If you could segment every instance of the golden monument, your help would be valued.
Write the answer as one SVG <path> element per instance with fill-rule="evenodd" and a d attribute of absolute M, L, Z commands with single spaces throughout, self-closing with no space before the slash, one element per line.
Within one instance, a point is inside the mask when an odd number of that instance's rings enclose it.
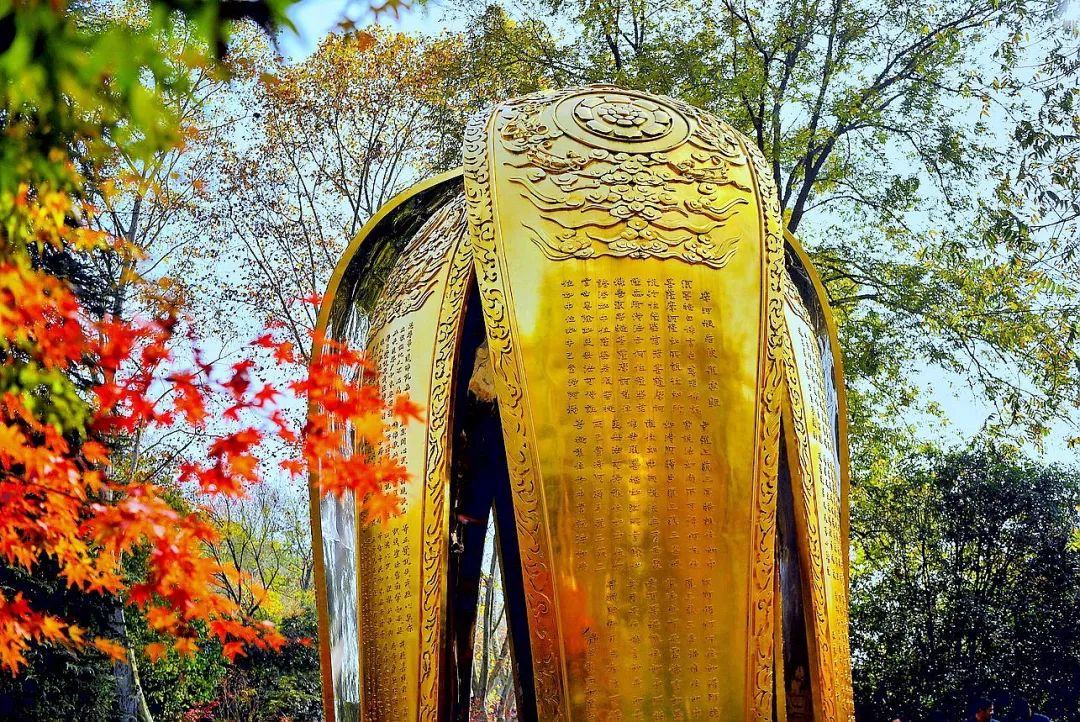
<path fill-rule="evenodd" d="M 545 722 L 632 720 L 831 722 L 853 720 L 847 605 L 847 451 L 841 358 L 823 287 L 795 239 L 784 234 L 773 177 L 757 146 L 720 120 L 680 101 L 606 85 L 538 93 L 498 105 L 466 128 L 462 168 L 422 182 L 387 204 L 350 245 L 331 279 L 318 325 L 328 336 L 362 344 L 377 364 L 385 393 L 407 392 L 426 407 L 428 424 L 393 428 L 388 444 L 410 469 L 401 516 L 374 526 L 358 521 L 357 504 L 312 498 L 326 716 L 338 722 L 431 722 L 467 719 L 479 545 L 491 509 L 496 519 L 516 677 L 518 719 Z"/>

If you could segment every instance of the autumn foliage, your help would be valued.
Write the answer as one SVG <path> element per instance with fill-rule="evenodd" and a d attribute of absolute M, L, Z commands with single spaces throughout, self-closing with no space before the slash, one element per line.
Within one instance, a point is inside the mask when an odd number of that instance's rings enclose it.
<path fill-rule="evenodd" d="M 24 59 L 16 70 L 39 83 L 11 83 L 12 53 L 0 46 L 0 75 L 3 91 L 0 191 L 0 563 L 39 574 L 46 559 L 67 586 L 138 610 L 157 639 L 142 650 L 153 661 L 170 649 L 192 655 L 209 633 L 231 660 L 251 649 L 278 649 L 285 640 L 270 622 L 247 619 L 217 582 L 245 573 L 219 565 L 206 551 L 218 534 L 201 504 L 219 497 L 241 497 L 271 474 L 286 473 L 303 481 L 316 468 L 321 493 L 355 493 L 372 519 L 394 513 L 397 500 L 386 490 L 406 476 L 402 466 L 353 443 L 350 428 L 363 429 L 363 439 L 378 439 L 388 414 L 417 418 L 419 409 L 403 398 L 389 406 L 372 386 L 352 380 L 374 378 L 362 354 L 345 346 L 309 339 L 320 349 L 306 375 L 279 388 L 258 378 L 257 358 L 270 356 L 276 365 L 301 362 L 294 340 L 282 340 L 275 328 L 254 340 L 241 359 L 224 364 L 207 361 L 175 301 L 147 280 L 123 279 L 155 300 L 146 319 L 135 321 L 88 309 L 74 284 L 42 259 L 105 254 L 134 259 L 141 251 L 124 239 L 99 230 L 86 188 L 105 174 L 117 152 L 144 159 L 184 141 L 139 74 L 147 67 L 159 80 L 175 70 L 161 66 L 150 31 L 121 27 L 100 31 L 74 22 L 60 3 L 21 6 L 19 31 L 47 50 L 37 66 Z M 34 643 L 97 650 L 121 662 L 128 658 L 127 640 L 92 635 L 77 622 L 37 608 L 15 589 L 0 588 L 0 664 L 15 675 L 27 663 L 26 652 Z M 180 426 L 196 430 L 207 440 L 200 455 L 185 459 L 172 477 L 137 474 L 126 461 L 127 450 L 144 437 Z M 123 560 L 136 553 L 147 560 L 137 575 L 127 570 Z M 221 26 L 203 28 L 207 48 L 224 37 Z M 295 421 L 288 410 L 311 403 L 310 422 Z M 272 460 L 267 443 L 292 450 L 286 462 Z M 169 16 L 154 14 L 148 21 L 168 30 Z M 213 63 L 209 55 L 190 62 Z"/>
<path fill-rule="evenodd" d="M 310 464 L 317 464 L 324 493 L 355 492 L 377 517 L 394 512 L 396 502 L 382 490 L 406 474 L 392 459 L 353 455 L 345 435 L 348 425 L 380 430 L 386 406 L 374 386 L 345 382 L 357 368 L 367 368 L 363 354 L 336 344 L 327 347 L 306 376 L 282 391 L 254 379 L 254 362 L 248 358 L 221 369 L 196 357 L 193 368 L 177 371 L 171 348 L 179 322 L 173 313 L 140 324 L 88 320 L 71 289 L 62 281 L 33 267 L 26 254 L 13 253 L 9 243 L 0 270 L 0 380 L 0 552 L 7 563 L 31 571 L 43 556 L 54 559 L 66 584 L 89 593 L 115 595 L 141 610 L 153 630 L 167 634 L 180 653 L 196 650 L 195 622 L 204 622 L 231 659 L 249 646 L 274 649 L 284 642 L 272 625 L 239 618 L 237 606 L 216 590 L 214 577 L 230 573 L 207 557 L 204 546 L 216 533 L 200 511 L 178 512 L 159 485 L 111 475 L 112 445 L 123 437 L 181 423 L 204 427 L 211 403 L 223 407 L 221 416 L 236 428 L 216 435 L 203 460 L 183 463 L 179 481 L 205 495 L 243 495 L 250 485 L 260 483 L 260 444 L 270 435 L 294 445 L 302 453 L 282 464 L 293 475 L 303 475 Z M 127 652 L 115 639 L 89 638 L 71 621 L 35 611 L 19 594 L 0 596 L 0 664 L 17 673 L 29 643 L 93 646 L 120 660 Z M 7 223 L 40 242 L 79 248 L 109 244 L 114 240 L 65 224 L 66 197 L 55 193 L 30 194 L 25 190 L 14 199 Z M 292 428 L 277 402 L 282 393 L 305 396 L 320 409 L 304 429 Z M 147 577 L 133 584 L 124 574 L 121 558 L 140 546 L 149 549 Z M 291 345 L 266 334 L 252 344 L 270 350 L 278 361 L 292 360 Z M 83 372 L 96 379 L 83 390 L 69 385 L 67 380 Z M 394 406 L 403 418 L 418 413 L 412 403 L 400 398 Z M 155 642 L 144 650 L 151 659 L 164 653 L 164 645 Z M 42 385 L 70 393 L 42 393 Z"/>

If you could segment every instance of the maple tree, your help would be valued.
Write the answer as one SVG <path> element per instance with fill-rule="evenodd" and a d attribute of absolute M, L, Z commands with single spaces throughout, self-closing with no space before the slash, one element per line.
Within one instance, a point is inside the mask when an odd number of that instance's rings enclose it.
<path fill-rule="evenodd" d="M 174 118 L 179 140 L 156 148 L 152 153 L 130 152 L 126 142 L 110 142 L 111 136 L 104 137 L 107 154 L 81 166 L 85 198 L 99 211 L 85 218 L 89 227 L 125 241 L 123 248 L 81 254 L 88 276 L 99 281 L 97 298 L 90 298 L 95 316 L 124 319 L 155 313 L 163 303 L 184 306 L 186 286 L 168 273 L 172 258 L 199 243 L 204 232 L 195 221 L 195 210 L 207 195 L 204 179 L 212 151 L 231 128 L 227 118 L 220 117 L 218 100 L 233 82 L 250 74 L 252 48 L 265 44 L 267 38 L 256 28 L 230 35 L 228 56 L 212 62 L 191 62 L 192 51 L 199 52 L 205 46 L 191 22 L 177 21 L 153 32 L 164 66 L 185 82 L 158 85 L 158 98 L 166 112 Z M 127 433 L 131 442 L 117 445 L 111 460 L 112 473 L 136 477 L 174 466 L 186 450 L 196 454 L 209 443 L 212 430 L 207 427 L 178 424 L 164 432 L 138 425 Z M 116 695 L 115 714 L 124 718 L 137 715 L 144 720 L 152 718 L 143 690 L 136 646 L 127 642 L 127 659 L 112 664 Z M 103 6 L 102 20 L 130 27 L 135 33 L 147 28 L 138 2 Z M 102 603 L 110 608 L 108 634 L 119 641 L 129 640 L 129 622 L 118 599 Z"/>
<path fill-rule="evenodd" d="M 317 466 L 322 493 L 353 492 L 376 516 L 394 511 L 386 489 L 404 478 L 404 470 L 393 460 L 370 454 L 355 456 L 346 437 L 350 424 L 382 419 L 386 405 L 374 387 L 345 382 L 361 368 L 372 372 L 362 354 L 341 344 L 306 338 L 324 349 L 307 376 L 280 389 L 259 381 L 251 358 L 225 365 L 208 361 L 184 329 L 175 298 L 148 289 L 149 314 L 137 322 L 90 307 L 67 269 L 90 257 L 120 259 L 125 283 L 144 288 L 128 261 L 142 254 L 131 234 L 116 233 L 117 210 L 97 181 L 107 176 L 120 148 L 134 167 L 145 168 L 185 142 L 181 116 L 162 102 L 161 88 L 186 87 L 189 67 L 211 68 L 229 33 L 223 19 L 249 15 L 269 25 L 283 23 L 285 3 L 189 3 L 180 7 L 187 15 L 170 15 L 165 4 L 143 5 L 137 25 L 79 16 L 60 3 L 0 5 L 0 26 L 13 29 L 0 46 L 1 124 L 0 169 L 0 560 L 31 572 L 48 560 L 67 587 L 116 599 L 141 613 L 150 629 L 168 642 L 153 641 L 142 650 L 153 661 L 171 649 L 189 655 L 198 649 L 198 628 L 206 627 L 230 660 L 250 649 L 278 649 L 285 640 L 272 624 L 253 620 L 215 584 L 223 575 L 234 579 L 246 572 L 224 567 L 205 551 L 219 534 L 201 508 L 177 509 L 165 487 L 151 475 L 117 474 L 117 449 L 146 429 L 206 428 L 210 408 L 218 409 L 230 428 L 215 429 L 204 458 L 180 463 L 178 482 L 211 497 L 241 497 L 264 477 L 261 444 L 270 436 L 295 445 L 298 457 L 282 463 L 296 477 Z M 122 640 L 90 634 L 75 621 L 35 608 L 20 592 L 0 588 L 0 665 L 17 674 L 32 643 L 97 650 L 118 661 L 128 657 Z M 165 59 L 154 39 L 182 22 L 200 41 L 185 48 L 183 69 Z M 281 395 L 300 397 L 319 411 L 302 430 L 282 413 Z M 296 344 L 265 333 L 251 344 L 291 361 Z M 145 555 L 145 576 L 131 579 L 121 560 L 136 550 Z M 416 415 L 403 400 L 394 405 L 400 415 Z M 45 263 L 49 257 L 68 259 L 68 265 Z"/>
<path fill-rule="evenodd" d="M 195 426 L 205 425 L 207 399 L 215 395 L 228 401 L 225 417 L 239 422 L 245 412 L 258 412 L 263 428 L 250 424 L 220 436 L 210 445 L 206 461 L 182 463 L 180 478 L 210 495 L 239 496 L 259 480 L 258 446 L 266 432 L 300 443 L 305 461 L 318 464 L 325 493 L 352 491 L 380 510 L 384 484 L 403 479 L 404 471 L 396 462 L 383 458 L 348 459 L 344 420 L 355 419 L 366 425 L 374 414 L 381 418 L 383 403 L 374 387 L 346 385 L 341 370 L 367 364 L 361 354 L 342 347 L 331 348 L 313 365 L 311 376 L 290 385 L 326 412 L 314 418 L 303 437 L 284 420 L 273 400 L 278 390 L 252 380 L 250 359 L 233 364 L 223 376 L 210 365 L 198 363 L 193 371 L 171 371 L 166 347 L 177 321 L 169 316 L 140 326 L 111 320 L 88 322 L 69 288 L 13 254 L 0 265 L 5 386 L 0 402 L 0 550 L 7 562 L 31 570 L 41 555 L 55 559 L 66 582 L 87 592 L 125 595 L 127 604 L 141 608 L 153 630 L 173 634 L 178 651 L 194 651 L 193 620 L 206 620 L 229 658 L 242 653 L 245 645 L 276 647 L 281 639 L 271 627 L 244 625 L 238 604 L 214 589 L 215 576 L 244 573 L 226 569 L 205 554 L 203 544 L 217 536 L 204 514 L 176 512 L 156 485 L 111 478 L 105 472 L 110 460 L 109 438 L 145 426 L 168 426 L 181 419 Z M 0 663 L 17 672 L 29 641 L 95 646 L 113 658 L 126 653 L 116 641 L 99 637 L 88 641 L 78 626 L 31 609 L 18 593 L 0 600 Z M 62 225 L 63 199 L 54 191 L 40 204 L 26 193 L 15 200 L 15 224 L 45 243 L 101 243 L 105 240 Z M 147 580 L 129 585 L 120 566 L 120 557 L 142 544 L 150 546 Z M 106 379 L 82 394 L 70 386 L 68 371 L 89 358 Z M 283 352 L 288 346 L 264 336 L 255 342 Z M 287 466 L 295 475 L 305 471 L 300 461 L 288 461 Z M 157 643 L 145 651 L 152 659 L 165 651 Z M 135 373 L 124 374 L 127 360 L 137 360 Z M 55 208 L 50 220 L 42 205 Z"/>

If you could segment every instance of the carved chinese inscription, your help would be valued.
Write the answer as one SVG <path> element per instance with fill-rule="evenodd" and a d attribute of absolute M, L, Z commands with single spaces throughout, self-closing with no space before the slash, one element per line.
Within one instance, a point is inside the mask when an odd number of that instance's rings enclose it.
<path fill-rule="evenodd" d="M 457 194 L 441 206 L 406 245 L 388 272 L 387 280 L 373 311 L 368 355 L 378 374 L 377 381 L 382 397 L 388 400 L 405 393 L 427 410 L 429 423 L 404 425 L 387 414 L 385 435 L 379 452 L 400 461 L 411 477 L 395 491 L 399 495 L 401 514 L 373 523 L 366 519 L 357 532 L 357 560 L 360 618 L 361 705 L 365 722 L 434 719 L 439 704 L 437 674 L 445 583 L 440 558 L 447 544 L 444 457 L 436 453 L 444 448 L 449 417 L 447 391 L 453 371 L 454 330 L 459 326 L 471 257 L 467 251 L 463 196 Z"/>
<path fill-rule="evenodd" d="M 598 616 L 582 631 L 585 708 L 587 719 L 668 719 L 671 708 L 688 713 L 687 719 L 719 719 L 723 710 L 716 686 L 703 682 L 720 674 L 717 603 L 725 592 L 713 574 L 722 557 L 718 544 L 722 501 L 716 481 L 719 470 L 711 413 L 721 402 L 715 381 L 723 372 L 716 347 L 715 304 L 708 288 L 692 279 L 626 276 L 566 278 L 560 288 L 566 376 L 563 401 L 569 447 L 563 475 L 568 476 L 573 574 L 602 585 Z M 669 693 L 653 683 L 658 679 L 671 679 Z M 649 697 L 635 697 L 633 690 L 650 690 Z"/>
<path fill-rule="evenodd" d="M 779 268 L 775 234 L 766 235 L 757 176 L 736 133 L 722 123 L 677 101 L 603 86 L 534 95 L 498 106 L 484 131 L 474 123 L 465 137 L 465 181 L 478 275 L 514 492 L 522 568 L 534 584 L 527 589 L 533 662 L 543 719 L 668 720 L 761 719 L 772 710 L 767 639 L 771 639 L 773 454 L 763 453 L 779 426 L 775 395 L 760 390 L 776 382 L 773 332 L 782 326 L 778 288 L 765 278 Z"/>
<path fill-rule="evenodd" d="M 415 613 L 418 596 L 418 565 L 414 507 L 421 503 L 412 489 L 390 489 L 402 497 L 402 515 L 361 529 L 359 549 L 359 577 L 360 581 L 362 686 L 366 720 L 373 722 L 390 719 L 403 719 L 415 703 L 408 693 L 407 660 L 416 656 Z M 379 371 L 379 385 L 384 398 L 393 398 L 396 394 L 412 392 L 414 323 L 400 322 L 378 331 L 369 348 L 369 354 Z M 408 458 L 406 428 L 397 420 L 387 419 L 388 429 L 382 452 L 403 462 Z"/>

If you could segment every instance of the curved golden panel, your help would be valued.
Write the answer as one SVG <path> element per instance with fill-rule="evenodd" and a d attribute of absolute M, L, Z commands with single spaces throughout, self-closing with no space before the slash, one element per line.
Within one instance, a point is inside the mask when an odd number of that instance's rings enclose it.
<path fill-rule="evenodd" d="M 414 480 L 402 489 L 404 514 L 384 524 L 365 526 L 359 517 L 356 499 L 318 498 L 317 475 L 312 477 L 311 506 L 323 687 L 324 711 L 327 720 L 417 718 L 434 719 L 437 700 L 431 680 L 436 679 L 445 597 L 446 510 L 444 502 L 447 470 L 444 450 L 449 426 L 448 389 L 465 288 L 471 273 L 458 170 L 423 182 L 396 197 L 364 226 L 335 269 L 321 308 L 316 332 L 366 349 L 380 368 L 384 393 L 406 392 L 428 403 L 429 425 L 392 426 L 389 451 L 402 457 Z"/>
<path fill-rule="evenodd" d="M 540 719 L 723 719 L 772 720 L 772 683 L 775 497 L 779 436 L 783 253 L 775 191 L 758 151 L 722 122 L 680 102 L 604 86 L 533 95 L 501 105 L 466 131 L 465 183 L 479 284 L 514 491 Z"/>
<path fill-rule="evenodd" d="M 466 127 L 463 170 L 438 177 L 399 197 L 367 225 L 334 273 L 318 329 L 365 346 L 377 362 L 386 395 L 406 390 L 428 409 L 428 425 L 391 429 L 389 448 L 411 470 L 402 516 L 372 527 L 359 524 L 356 504 L 312 500 L 327 720 L 408 721 L 455 720 L 468 710 L 473 608 L 462 537 L 449 538 L 478 523 L 457 504 L 467 497 L 487 511 L 498 497 L 501 551 L 522 720 L 592 722 L 630 720 L 829 722 L 852 720 L 847 618 L 847 445 L 842 367 L 835 327 L 820 280 L 794 238 L 784 237 L 774 181 L 758 148 L 719 119 L 677 100 L 602 85 L 539 93 L 498 105 Z M 496 407 L 465 396 L 469 368 L 483 399 L 493 379 Z"/>
<path fill-rule="evenodd" d="M 426 401 L 430 423 L 405 426 L 389 419 L 388 438 L 381 451 L 399 459 L 409 471 L 410 481 L 397 491 L 402 497 L 402 514 L 394 518 L 358 527 L 357 558 L 360 620 L 359 629 L 361 704 L 364 720 L 435 720 L 438 710 L 438 673 L 444 621 L 448 536 L 448 458 L 449 400 L 456 346 L 472 264 L 464 220 L 464 198 L 458 194 L 437 210 L 408 244 L 393 266 L 372 313 L 368 352 L 377 369 L 383 398 L 391 399 L 402 392 Z"/>
<path fill-rule="evenodd" d="M 827 340 L 832 369 L 831 378 L 836 397 L 837 407 L 835 411 L 836 418 L 837 446 L 839 452 L 842 511 L 842 546 L 846 551 L 849 547 L 849 499 L 850 465 L 848 438 L 848 423 L 843 356 L 837 325 L 828 300 L 828 295 L 819 275 L 810 258 L 795 236 L 785 230 L 785 238 L 789 260 L 789 273 L 794 273 L 797 267 L 799 278 L 805 278 L 805 297 L 813 308 L 816 315 L 819 336 Z M 850 580 L 849 559 L 845 553 L 844 560 L 845 579 Z"/>
<path fill-rule="evenodd" d="M 784 412 L 795 506 L 803 513 L 795 515 L 802 567 L 808 571 L 811 596 L 812 654 L 818 720 L 854 720 L 848 622 L 846 510 L 847 475 L 846 430 L 841 411 L 844 405 L 842 371 L 838 346 L 827 303 L 809 261 L 789 238 L 788 271 L 786 275 L 785 313 L 787 329 L 785 361 L 786 391 Z"/>

